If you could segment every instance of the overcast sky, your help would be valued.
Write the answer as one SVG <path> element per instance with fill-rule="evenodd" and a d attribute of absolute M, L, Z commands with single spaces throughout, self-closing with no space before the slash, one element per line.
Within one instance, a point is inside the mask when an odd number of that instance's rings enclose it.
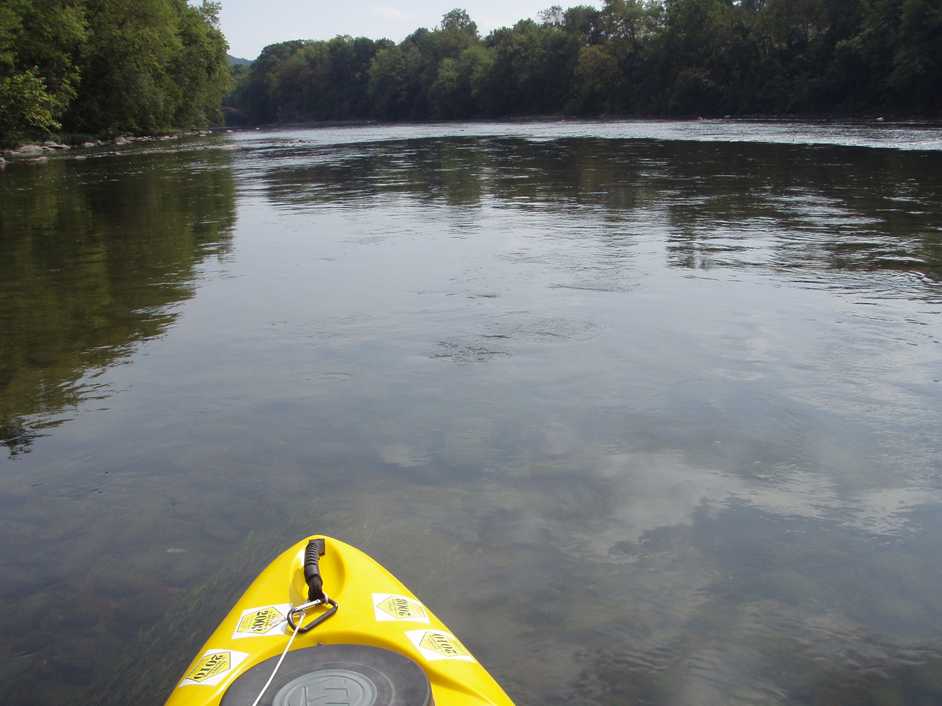
<path fill-rule="evenodd" d="M 230 44 L 230 54 L 253 60 L 263 47 L 271 43 L 293 39 L 328 39 L 339 34 L 400 40 L 419 27 L 435 27 L 446 12 L 458 6 L 466 9 L 483 34 L 499 26 L 508 26 L 523 18 L 536 18 L 539 11 L 554 4 L 566 7 L 579 4 L 599 4 L 588 0 L 573 2 L 546 0 L 407 0 L 329 0 L 222 0 L 221 24 Z"/>

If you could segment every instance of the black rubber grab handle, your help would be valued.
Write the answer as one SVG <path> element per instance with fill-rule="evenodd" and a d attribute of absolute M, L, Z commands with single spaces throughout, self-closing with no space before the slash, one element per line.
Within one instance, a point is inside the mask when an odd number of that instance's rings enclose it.
<path fill-rule="evenodd" d="M 325 540 L 321 539 L 315 539 L 309 541 L 305 551 L 304 566 L 304 576 L 309 590 L 308 597 L 309 601 L 319 600 L 324 601 L 326 597 L 323 590 L 323 580 L 320 574 L 319 565 L 319 558 L 326 552 Z"/>

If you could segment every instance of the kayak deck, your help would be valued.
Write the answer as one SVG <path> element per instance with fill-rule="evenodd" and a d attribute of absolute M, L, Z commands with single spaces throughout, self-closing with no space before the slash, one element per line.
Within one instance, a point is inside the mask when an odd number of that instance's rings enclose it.
<path fill-rule="evenodd" d="M 503 706 L 513 703 L 495 680 L 434 613 L 386 569 L 360 549 L 323 535 L 314 535 L 299 542 L 278 556 L 253 582 L 193 659 L 167 700 L 167 706 L 215 706 L 221 703 L 228 689 L 241 675 L 260 663 L 280 656 L 293 632 L 287 621 L 291 608 L 307 603 L 310 589 L 305 579 L 305 551 L 312 540 L 323 540 L 326 550 L 319 563 L 325 593 L 338 604 L 337 613 L 324 618 L 330 607 L 322 604 L 308 610 L 301 623 L 306 627 L 319 618 L 324 620 L 308 632 L 298 632 L 288 654 L 320 645 L 359 645 L 387 650 L 415 662 L 428 679 L 435 706 Z M 271 703 L 271 694 L 261 703 Z"/>

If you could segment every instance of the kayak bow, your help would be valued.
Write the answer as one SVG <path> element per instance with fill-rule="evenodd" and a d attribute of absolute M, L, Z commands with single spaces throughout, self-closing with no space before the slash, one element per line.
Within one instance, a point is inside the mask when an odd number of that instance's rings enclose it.
<path fill-rule="evenodd" d="M 276 558 L 252 583 L 192 661 L 166 702 L 166 706 L 303 706 L 328 703 L 367 706 L 512 706 L 512 701 L 473 655 L 424 604 L 388 571 L 364 552 L 333 538 L 317 535 L 300 541 Z"/>

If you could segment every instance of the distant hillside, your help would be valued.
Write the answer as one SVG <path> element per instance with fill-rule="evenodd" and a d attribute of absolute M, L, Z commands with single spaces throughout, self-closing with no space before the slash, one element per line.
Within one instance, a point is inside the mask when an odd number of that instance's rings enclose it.
<path fill-rule="evenodd" d="M 227 54 L 227 58 L 230 66 L 246 66 L 252 64 L 252 60 L 244 59 L 246 58 L 235 57 Z"/>

